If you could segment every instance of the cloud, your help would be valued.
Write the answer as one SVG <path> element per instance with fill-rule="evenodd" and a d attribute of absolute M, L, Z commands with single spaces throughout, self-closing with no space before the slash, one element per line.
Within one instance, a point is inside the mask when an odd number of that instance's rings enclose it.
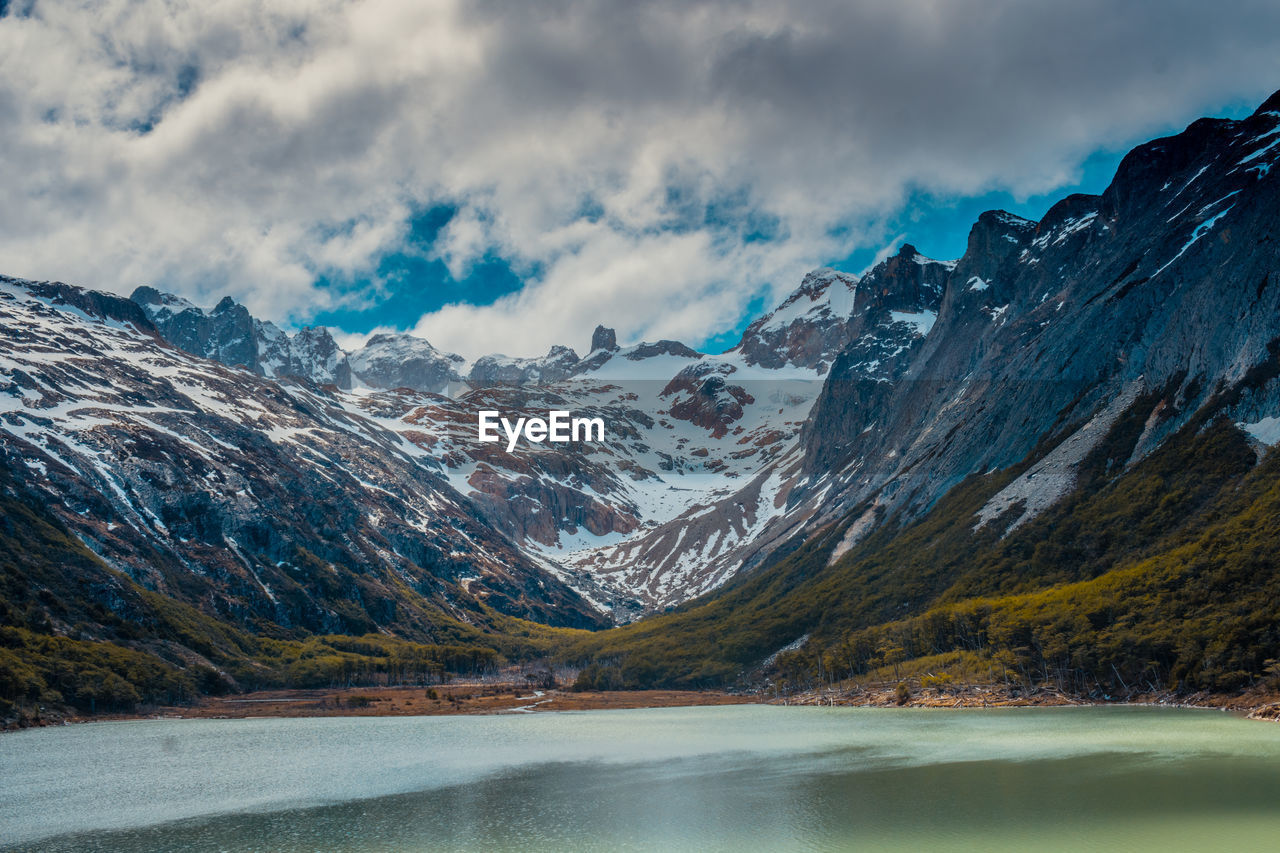
<path fill-rule="evenodd" d="M 379 291 L 316 286 L 318 277 L 340 282 L 373 278 L 380 259 L 405 247 L 414 210 L 444 204 L 459 210 L 433 249 L 457 277 L 482 258 L 501 256 L 529 283 L 490 306 L 455 305 L 403 322 L 449 350 L 532 354 L 560 341 L 582 347 L 595 322 L 616 325 L 623 340 L 663 337 L 699 339 L 734 322 L 754 295 L 781 296 L 806 269 L 889 239 L 888 222 L 909 194 L 964 195 L 1002 189 L 1024 197 L 1067 184 L 1090 151 L 1130 144 L 1232 99 L 1258 101 L 1280 84 L 1280 8 L 1269 2 L 1036 3 L 1011 0 L 901 0 L 897 3 L 568 1 L 554 2 L 160 2 L 37 2 L 25 15 L 0 18 L 0 114 L 7 136 L 0 164 L 0 270 L 124 292 L 146 282 L 207 303 L 228 292 L 265 317 L 297 321 Z"/>

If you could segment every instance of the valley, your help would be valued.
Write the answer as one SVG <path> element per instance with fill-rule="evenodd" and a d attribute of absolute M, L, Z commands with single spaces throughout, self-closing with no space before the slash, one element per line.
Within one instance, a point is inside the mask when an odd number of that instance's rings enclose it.
<path fill-rule="evenodd" d="M 579 690 L 730 690 L 777 695 L 846 690 L 865 678 L 918 690 L 985 677 L 1011 691 L 1056 690 L 1076 701 L 1280 689 L 1277 546 L 1280 491 L 1280 264 L 1275 240 L 1280 93 L 1242 120 L 1207 119 L 1131 150 L 1103 194 L 1064 197 L 1038 221 L 990 210 L 973 223 L 963 257 L 939 262 L 906 243 L 860 276 L 818 268 L 724 353 L 703 353 L 671 340 L 620 345 L 613 330 L 597 326 L 582 357 L 566 343 L 535 359 L 492 354 L 471 361 L 407 334 L 379 334 L 349 353 L 322 327 L 287 333 L 227 298 L 208 311 L 149 285 L 127 298 L 67 284 L 0 277 L 0 716 L 30 723 L 42 707 L 121 712 L 255 690 L 391 687 L 538 663 L 571 670 Z M 603 441 L 479 441 L 481 414 L 541 419 L 558 410 L 603 425 Z"/>

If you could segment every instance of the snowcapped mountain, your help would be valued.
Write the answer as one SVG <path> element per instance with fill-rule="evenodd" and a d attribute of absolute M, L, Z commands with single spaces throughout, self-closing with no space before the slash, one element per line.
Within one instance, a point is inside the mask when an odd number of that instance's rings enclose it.
<path fill-rule="evenodd" d="M 824 267 L 807 274 L 799 287 L 775 309 L 751 324 L 745 331 L 736 349 L 748 364 L 770 367 L 794 366 L 812 368 L 823 374 L 835 355 L 848 340 L 847 324 L 854 308 L 854 297 L 858 282 L 856 277 Z"/>
<path fill-rule="evenodd" d="M 601 614 L 485 522 L 470 501 L 452 489 L 438 462 L 412 443 L 354 411 L 337 392 L 306 382 L 276 381 L 188 354 L 166 344 L 137 303 L 68 286 L 5 279 L 0 279 L 0 432 L 4 465 L 23 487 L 47 494 L 50 510 L 94 552 L 144 585 L 250 627 L 268 623 L 320 632 L 362 633 L 387 627 L 425 637 L 432 636 L 432 613 L 443 611 L 468 621 L 478 599 L 506 612 L 556 624 L 589 626 L 600 624 Z M 174 314 L 199 320 L 182 306 Z"/>
<path fill-rule="evenodd" d="M 51 458 L 35 473 L 98 495 L 92 517 L 114 519 L 79 530 L 96 551 L 157 588 L 177 587 L 182 568 L 232 585 L 207 595 L 221 607 L 278 622 L 346 631 L 336 608 L 305 600 L 307 582 L 292 576 L 302 553 L 403 577 L 447 602 L 454 583 L 506 611 L 554 622 L 584 625 L 604 611 L 623 621 L 712 587 L 733 573 L 733 555 L 771 515 L 784 480 L 773 473 L 783 459 L 796 468 L 799 431 L 822 383 L 811 366 L 767 367 L 737 351 L 711 357 L 672 340 L 619 347 L 612 329 L 597 328 L 586 359 L 563 346 L 536 360 L 488 356 L 471 364 L 408 334 L 376 335 L 355 353 L 343 353 L 325 329 L 306 328 L 290 336 L 227 298 L 208 311 L 151 288 L 138 288 L 131 302 L 71 287 L 7 280 L 9 313 L 0 320 L 7 330 L 31 326 L 50 342 L 69 335 L 92 341 L 98 360 L 82 365 L 71 349 L 64 356 L 97 377 L 88 391 L 69 397 L 55 418 L 14 383 L 4 425 L 22 459 Z M 558 409 L 605 419 L 607 440 L 599 444 L 519 446 L 477 442 L 477 412 L 496 409 L 513 418 Z M 753 502 L 735 501 L 718 512 L 719 535 L 670 538 L 666 528 L 760 480 Z M 313 509 L 296 504 L 299 493 L 337 501 L 340 524 L 318 525 Z M 31 350 L 14 349 L 0 371 L 41 383 Z M 430 535 L 441 554 L 389 537 L 388 527 L 401 536 Z M 152 465 L 140 465 L 134 442 L 162 448 Z M 164 388 L 134 387 L 140 362 Z M 323 541 L 350 524 L 337 549 Z M 140 401 L 170 400 L 161 415 Z M 805 319 L 793 318 L 787 328 L 799 335 Z M 302 599 L 282 603 L 281 588 Z M 572 588 L 595 604 L 575 603 Z M 390 601 L 389 580 L 377 595 Z M 812 320 L 828 325 L 830 310 Z"/>
<path fill-rule="evenodd" d="M 351 387 L 351 376 L 347 358 L 327 330 L 321 327 L 305 327 L 292 337 L 273 324 L 253 318 L 245 307 L 226 296 L 212 310 L 206 311 L 179 297 L 144 286 L 137 288 L 131 296 L 166 340 L 184 351 L 232 366 L 244 366 L 258 375 L 273 378 L 289 376 L 306 378 L 318 384 L 335 384 L 341 387 Z"/>
<path fill-rule="evenodd" d="M 371 337 L 364 347 L 349 356 L 353 376 L 366 385 L 377 388 L 405 388 L 444 394 L 462 384 L 466 361 L 460 356 L 439 351 L 424 339 L 406 334 L 379 334 Z"/>
<path fill-rule="evenodd" d="M 901 374 L 922 346 L 936 316 L 943 285 L 954 263 L 926 259 L 908 245 L 896 256 L 879 264 L 861 280 L 825 269 L 810 274 L 778 308 L 745 330 L 742 342 L 723 356 L 708 356 L 682 370 L 664 389 L 670 401 L 667 411 L 708 432 L 695 449 L 711 466 L 726 465 L 726 475 L 704 489 L 687 493 L 684 508 L 665 517 L 654 513 L 649 523 L 618 543 L 571 553 L 566 562 L 641 592 L 651 608 L 664 607 L 717 587 L 741 569 L 755 564 L 782 540 L 802 529 L 814 514 L 818 503 L 793 500 L 792 491 L 805 475 L 803 437 L 810 428 L 810 409 L 832 383 L 825 359 L 839 355 L 873 389 Z M 739 447 L 717 455 L 715 442 L 727 438 Z"/>
<path fill-rule="evenodd" d="M 1142 459 L 1210 402 L 1261 439 L 1280 408 L 1276 356 L 1280 349 L 1280 273 L 1275 238 L 1275 211 L 1280 208 L 1280 180 L 1272 168 L 1280 154 L 1280 92 L 1244 121 L 1200 119 L 1178 135 L 1144 144 L 1127 154 L 1103 195 L 1069 195 L 1034 222 L 999 211 L 984 214 L 972 228 L 966 253 L 945 276 L 937 314 L 923 345 L 890 374 L 863 379 L 867 356 L 851 345 L 835 361 L 804 437 L 804 479 L 791 501 L 821 508 L 814 520 L 825 521 L 856 506 L 868 506 L 864 532 L 894 507 L 919 513 L 969 475 L 1014 466 L 1032 453 L 1044 456 L 986 508 L 975 523 L 987 524 L 1017 508 L 1004 524 L 1023 524 L 1070 491 L 1078 468 L 1119 422 L 1136 425 L 1123 453 L 1107 464 L 1127 466 Z"/>
<path fill-rule="evenodd" d="M 576 352 L 569 347 L 557 345 L 552 347 L 546 355 L 540 358 L 514 358 L 497 354 L 481 357 L 472 365 L 468 375 L 468 383 L 475 387 L 485 387 L 499 385 L 549 384 L 568 378 L 579 364 L 579 358 Z"/>
<path fill-rule="evenodd" d="M 1078 468 L 1104 449 L 1103 440 L 1127 423 L 1135 427 L 1118 449 L 1108 438 L 1106 466 L 1133 466 L 1203 410 L 1230 418 L 1262 446 L 1280 440 L 1280 295 L 1273 223 L 1279 192 L 1272 167 L 1280 155 L 1280 93 L 1243 121 L 1201 120 L 1176 136 L 1147 143 L 1131 152 L 1102 196 L 1068 196 L 1037 222 L 998 210 L 983 214 L 974 225 L 964 257 L 954 262 L 931 261 L 908 244 L 852 287 L 852 309 L 842 325 L 827 322 L 835 276 L 817 272 L 774 313 L 752 325 L 736 352 L 761 364 L 767 357 L 748 355 L 760 341 L 772 341 L 779 364 L 791 341 L 811 339 L 788 331 L 797 318 L 812 319 L 840 342 L 798 439 L 747 482 L 614 545 L 586 552 L 578 562 L 604 572 L 621 565 L 626 585 L 647 589 L 662 601 L 664 573 L 687 595 L 691 579 L 713 585 L 755 564 L 784 541 L 807 535 L 854 511 L 832 561 L 898 511 L 900 520 L 915 518 L 968 476 L 1038 459 L 974 518 L 975 527 L 999 522 L 1007 530 L 1027 522 L 1071 491 Z M 740 532 L 747 534 L 726 549 L 716 547 Z"/>
<path fill-rule="evenodd" d="M 786 512 L 805 457 L 799 439 L 832 360 L 848 346 L 865 355 L 860 367 L 869 375 L 890 374 L 927 333 L 949 265 L 924 258 L 908 246 L 867 275 L 869 288 L 850 275 L 827 269 L 812 272 L 778 307 L 749 326 L 737 347 L 716 357 L 668 340 L 619 347 L 613 330 L 597 326 L 587 356 L 556 346 L 544 358 L 483 357 L 471 363 L 409 334 L 375 334 L 361 350 L 345 354 L 324 329 L 304 329 L 291 337 L 228 299 L 208 312 L 150 288 L 139 288 L 132 297 L 166 340 L 182 349 L 266 377 L 288 377 L 289 392 L 323 397 L 326 407 L 398 441 L 420 465 L 443 475 L 479 518 L 536 564 L 621 622 L 713 589 L 773 544 L 764 531 L 788 529 L 807 520 L 813 509 Z M 541 416 L 553 408 L 604 419 L 607 439 L 599 444 L 521 446 L 513 450 L 476 440 L 478 412 L 496 409 L 511 418 Z"/>
<path fill-rule="evenodd" d="M 355 353 L 344 353 L 323 328 L 287 334 L 227 299 L 208 311 L 148 287 L 130 301 L 65 286 L 6 280 L 1 298 L 0 428 L 9 463 L 51 495 L 68 525 L 96 551 L 156 588 L 180 590 L 241 617 L 339 630 L 358 611 L 405 619 L 401 587 L 462 613 L 473 595 L 509 612 L 565 624 L 625 621 L 713 589 L 782 545 L 853 514 L 833 559 L 890 517 L 913 518 L 968 476 L 1036 460 L 974 519 L 975 525 L 1022 525 L 1071 489 L 1076 470 L 1119 424 L 1131 424 L 1131 442 L 1106 465 L 1133 465 L 1211 400 L 1262 443 L 1280 438 L 1280 276 L 1274 240 L 1280 100 L 1278 95 L 1244 121 L 1201 120 L 1181 134 L 1134 149 L 1102 196 L 1069 196 L 1037 222 L 995 210 L 978 217 L 962 259 L 934 261 L 907 244 L 861 278 L 822 268 L 747 330 L 732 351 L 711 356 L 670 340 L 620 347 L 612 330 L 597 327 L 585 357 L 562 345 L 538 359 L 489 355 L 471 362 L 407 334 L 376 335 Z M 604 442 L 481 443 L 476 420 L 483 409 L 514 419 L 560 410 L 604 420 Z M 332 583 L 321 566 L 352 568 Z"/>
<path fill-rule="evenodd" d="M 456 398 L 403 391 L 369 393 L 355 399 L 362 412 L 429 451 L 445 465 L 456 489 L 470 497 L 494 526 L 556 566 L 566 581 L 624 618 L 678 601 L 728 576 L 722 568 L 709 575 L 694 550 L 709 558 L 743 543 L 765 515 L 760 506 L 776 497 L 771 490 L 752 505 L 735 505 L 716 520 L 736 530 L 711 544 L 690 537 L 685 545 L 667 541 L 663 563 L 638 566 L 630 553 L 665 523 L 736 491 L 741 483 L 766 476 L 794 446 L 802 423 L 822 384 L 813 372 L 794 370 L 782 375 L 748 366 L 736 354 L 725 358 L 675 351 L 665 345 L 641 345 L 615 350 L 594 369 L 550 385 L 500 386 L 478 389 Z M 554 408 L 604 420 L 606 441 L 599 443 L 523 445 L 510 452 L 502 443 L 483 444 L 476 441 L 477 411 L 498 410 L 510 418 L 541 415 Z"/>

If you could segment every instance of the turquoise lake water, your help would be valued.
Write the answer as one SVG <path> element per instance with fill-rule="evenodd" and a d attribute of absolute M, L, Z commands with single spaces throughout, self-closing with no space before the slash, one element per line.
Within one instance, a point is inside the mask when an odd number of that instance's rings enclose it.
<path fill-rule="evenodd" d="M 140 721 L 69 726 L 0 735 L 0 848 L 39 851 L 742 850 L 1186 850 L 1275 849 L 1280 843 L 1280 726 L 1208 711 L 1130 708 L 911 710 L 735 706 L 698 708 L 460 717 Z"/>

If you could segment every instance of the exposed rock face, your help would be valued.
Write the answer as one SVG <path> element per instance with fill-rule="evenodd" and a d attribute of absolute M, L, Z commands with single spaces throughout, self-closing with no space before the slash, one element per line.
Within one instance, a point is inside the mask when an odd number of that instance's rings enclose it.
<path fill-rule="evenodd" d="M 971 232 L 967 252 L 946 278 L 937 320 L 925 340 L 875 388 L 846 377 L 864 357 L 852 343 L 837 361 L 804 435 L 806 487 L 793 492 L 793 502 L 827 488 L 823 519 L 873 495 L 891 505 L 923 508 L 970 473 L 1014 465 L 1042 442 L 1067 447 L 1044 486 L 1060 493 L 1074 461 L 1102 438 L 1111 403 L 1127 398 L 1144 407 L 1145 427 L 1118 465 L 1140 458 L 1214 395 L 1229 394 L 1229 415 L 1253 425 L 1280 411 L 1272 344 L 1280 334 L 1280 295 L 1274 210 L 1280 209 L 1280 177 L 1272 168 L 1280 152 L 1280 99 L 1274 99 L 1243 121 L 1199 120 L 1176 136 L 1150 142 L 1129 152 L 1102 196 L 1074 195 L 1053 206 L 1038 224 L 996 211 L 982 216 Z M 1023 491 L 1027 506 L 1045 506 L 1040 496 Z"/>
<path fill-rule="evenodd" d="M 700 359 L 704 355 L 679 342 L 670 340 L 660 340 L 653 343 L 645 342 L 631 348 L 623 354 L 626 359 L 632 361 L 641 361 L 663 355 L 669 355 L 679 358 Z"/>
<path fill-rule="evenodd" d="M 892 453 L 893 434 L 884 428 L 894 389 L 924 345 L 936 321 L 944 287 L 955 264 L 926 259 L 908 243 L 894 256 L 875 266 L 859 284 L 847 330 L 848 341 L 831 366 L 819 404 L 824 408 L 806 428 L 807 471 L 819 470 L 833 462 L 822 454 L 837 454 L 853 440 L 875 446 L 879 452 Z M 838 406 L 828 402 L 839 398 Z"/>
<path fill-rule="evenodd" d="M 333 384 L 342 389 L 351 388 L 351 369 L 347 354 L 341 349 L 325 327 L 304 327 L 292 337 L 292 359 L 288 364 L 288 368 L 278 371 L 286 374 L 310 379 L 321 384 Z"/>
<path fill-rule="evenodd" d="M 609 362 L 614 353 L 618 352 L 620 348 L 617 343 L 616 334 L 613 329 L 598 325 L 593 332 L 590 351 L 576 366 L 576 372 L 583 373 L 595 370 Z"/>
<path fill-rule="evenodd" d="M 141 583 L 244 625 L 362 633 L 390 627 L 424 638 L 432 635 L 432 613 L 443 609 L 463 619 L 479 598 L 508 613 L 569 625 L 600 625 L 601 614 L 497 531 L 440 474 L 440 463 L 315 385 L 273 381 L 162 345 L 136 303 L 68 288 L 0 278 L 0 461 L 26 487 L 48 495 L 49 509 L 94 551 Z"/>
<path fill-rule="evenodd" d="M 480 466 L 468 479 L 474 501 L 498 527 L 518 541 L 531 541 L 550 546 L 556 545 L 562 532 L 578 533 L 579 527 L 596 538 L 614 533 L 629 533 L 639 525 L 638 520 L 623 507 L 592 499 L 581 490 L 567 485 L 572 462 L 566 455 L 531 466 L 530 476 L 511 478 L 501 464 Z M 559 473 L 561 478 L 537 476 L 548 472 Z"/>
<path fill-rule="evenodd" d="M 138 287 L 131 296 L 132 300 L 140 305 L 168 341 L 184 351 L 232 366 L 241 365 L 263 376 L 258 357 L 259 336 L 257 325 L 246 309 L 227 297 L 222 300 L 208 313 L 180 297 L 161 293 L 150 287 Z"/>
<path fill-rule="evenodd" d="M 684 369 L 663 388 L 662 396 L 675 395 L 669 410 L 672 417 L 687 421 L 711 432 L 714 438 L 722 438 L 734 423 L 744 416 L 744 407 L 755 403 L 755 399 L 743 386 L 726 383 L 725 376 L 733 373 L 726 365 L 700 364 Z"/>
<path fill-rule="evenodd" d="M 341 351 L 328 331 L 322 327 L 306 327 L 292 338 L 273 324 L 252 317 L 246 308 L 226 296 L 209 313 L 178 297 L 144 286 L 136 289 L 130 299 L 140 306 L 165 339 L 184 351 L 234 367 L 241 366 L 261 376 L 272 378 L 290 376 L 305 378 L 320 384 L 334 384 L 342 388 L 351 388 L 351 373 L 346 354 Z"/>
<path fill-rule="evenodd" d="M 779 369 L 787 365 L 817 369 L 824 373 L 831 361 L 849 339 L 848 323 L 854 307 L 854 297 L 858 284 L 857 277 L 825 268 L 809 273 L 798 288 L 776 309 L 753 323 L 745 330 L 736 350 L 742 353 L 747 364 Z"/>
<path fill-rule="evenodd" d="M 162 337 L 144 310 L 135 303 L 110 294 L 86 290 L 59 282 L 23 282 L 23 286 L 34 296 L 46 301 L 52 306 L 70 306 L 83 312 L 91 317 L 105 321 L 113 321 L 131 326 L 137 331 L 152 337 Z M 0 275 L 0 281 L 15 282 L 19 280 Z"/>
<path fill-rule="evenodd" d="M 613 352 L 619 348 L 617 343 L 615 330 L 599 325 L 594 330 L 591 343 L 591 352 L 604 351 Z"/>
<path fill-rule="evenodd" d="M 556 345 L 552 347 L 546 356 L 536 359 L 512 358 L 500 355 L 483 356 L 475 362 L 468 375 L 468 383 L 473 387 L 485 387 L 499 385 L 551 384 L 567 378 L 572 374 L 579 361 L 578 354 L 568 347 Z"/>
<path fill-rule="evenodd" d="M 460 356 L 439 351 L 424 339 L 405 334 L 380 334 L 371 337 L 363 348 L 350 356 L 351 373 L 362 382 L 376 388 L 408 388 L 435 393 L 448 393 L 450 387 L 463 381 L 461 371 L 466 361 Z"/>

